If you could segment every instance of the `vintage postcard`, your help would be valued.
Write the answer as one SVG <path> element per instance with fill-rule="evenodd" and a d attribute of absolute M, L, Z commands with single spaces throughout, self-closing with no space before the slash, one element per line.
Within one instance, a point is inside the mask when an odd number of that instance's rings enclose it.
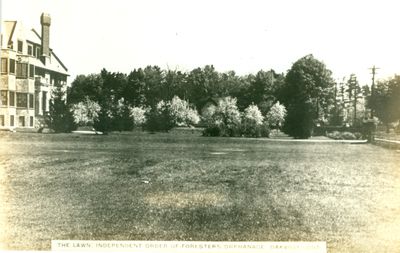
<path fill-rule="evenodd" d="M 270 252 L 397 252 L 400 248 L 400 46 L 398 4 L 390 0 L 375 1 L 215 0 L 113 0 L 1 0 L 0 129 L 0 250 L 67 251 L 180 252 Z"/>

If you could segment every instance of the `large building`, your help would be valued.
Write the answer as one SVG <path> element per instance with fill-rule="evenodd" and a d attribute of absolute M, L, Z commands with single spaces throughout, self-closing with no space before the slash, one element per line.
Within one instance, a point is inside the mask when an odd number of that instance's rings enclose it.
<path fill-rule="evenodd" d="M 59 87 L 65 91 L 67 84 L 68 70 L 50 47 L 50 30 L 51 20 L 50 15 L 43 13 L 40 18 L 41 28 L 41 35 L 34 29 L 26 30 L 20 22 L 16 21 L 3 21 L 1 29 L 1 46 L 0 109 L 0 128 L 4 129 L 27 128 L 36 128 L 41 126 L 44 121 L 44 117 L 49 110 L 49 104 L 54 88 Z"/>

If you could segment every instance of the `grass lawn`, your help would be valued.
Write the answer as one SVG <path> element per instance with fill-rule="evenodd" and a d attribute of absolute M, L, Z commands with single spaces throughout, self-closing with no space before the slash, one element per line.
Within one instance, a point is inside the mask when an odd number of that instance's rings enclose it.
<path fill-rule="evenodd" d="M 400 246 L 400 152 L 366 144 L 354 144 L 311 142 L 295 142 L 253 139 L 206 138 L 193 134 L 151 134 L 134 132 L 130 133 L 116 133 L 105 136 L 62 134 L 0 133 L 0 226 L 3 231 L 0 236 L 0 248 L 50 250 L 50 239 L 129 240 L 296 241 L 327 241 L 329 252 L 399 252 Z"/>

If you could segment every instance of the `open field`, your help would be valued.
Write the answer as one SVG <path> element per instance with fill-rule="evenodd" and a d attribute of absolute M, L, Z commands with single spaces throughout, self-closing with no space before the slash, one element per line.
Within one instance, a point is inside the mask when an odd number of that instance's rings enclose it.
<path fill-rule="evenodd" d="M 400 153 L 396 150 L 388 150 L 368 144 L 354 144 L 314 142 L 297 142 L 248 139 L 207 138 L 189 134 L 150 134 L 133 132 L 98 136 L 65 134 L 0 133 L 0 192 L 1 202 L 0 225 L 4 231 L 0 236 L 1 249 L 50 249 L 50 239 L 126 240 L 168 240 L 303 241 L 327 241 L 330 252 L 399 252 L 400 246 Z"/>

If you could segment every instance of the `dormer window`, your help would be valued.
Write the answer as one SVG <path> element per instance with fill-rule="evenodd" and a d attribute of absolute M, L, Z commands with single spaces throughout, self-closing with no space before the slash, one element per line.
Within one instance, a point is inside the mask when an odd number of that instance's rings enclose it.
<path fill-rule="evenodd" d="M 18 41 L 18 46 L 17 51 L 20 53 L 24 52 L 23 51 L 23 42 L 19 40 Z"/>

